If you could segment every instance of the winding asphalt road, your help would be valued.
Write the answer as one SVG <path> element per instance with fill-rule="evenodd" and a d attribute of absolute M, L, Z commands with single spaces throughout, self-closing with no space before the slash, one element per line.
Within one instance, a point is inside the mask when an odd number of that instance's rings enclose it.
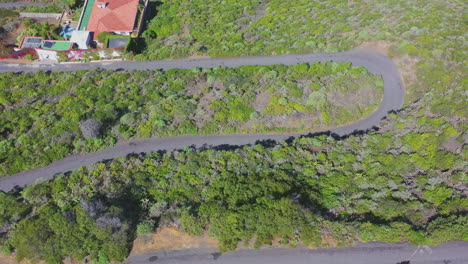
<path fill-rule="evenodd" d="M 259 264 L 311 264 L 315 263 L 320 264 L 468 264 L 468 241 L 454 241 L 449 243 L 444 244 L 434 247 L 422 246 L 420 247 L 403 243 L 388 244 L 382 243 L 372 243 L 362 244 L 351 247 L 324 249 L 307 249 L 303 248 L 293 249 L 283 249 L 243 250 L 236 251 L 223 254 L 217 254 L 215 249 L 196 249 L 171 252 L 162 252 L 150 254 L 130 256 L 123 264 L 226 264 L 236 264 L 240 263 Z"/>
<path fill-rule="evenodd" d="M 44 6 L 48 4 L 44 3 L 39 3 L 21 2 L 8 2 L 6 3 L 0 3 L 0 8 L 10 8 L 14 7 L 29 6 Z"/>
<path fill-rule="evenodd" d="M 360 50 L 354 50 L 349 52 L 325 54 L 313 54 L 241 57 L 235 58 L 197 59 L 166 60 L 143 62 L 129 62 L 125 61 L 101 63 L 73 64 L 19 64 L 0 62 L 0 73 L 13 72 L 60 71 L 71 71 L 95 69 L 123 69 L 128 70 L 183 69 L 223 67 L 231 68 L 248 65 L 270 65 L 277 64 L 290 65 L 302 63 L 312 63 L 325 61 L 350 62 L 354 65 L 366 67 L 370 73 L 383 75 L 384 85 L 384 95 L 382 103 L 376 111 L 366 118 L 352 124 L 332 129 L 330 132 L 342 136 L 358 131 L 364 132 L 379 126 L 380 121 L 390 112 L 398 110 L 402 107 L 404 99 L 404 86 L 399 73 L 394 63 L 387 57 L 379 53 Z M 33 184 L 38 178 L 51 179 L 56 173 L 63 173 L 77 169 L 81 167 L 102 161 L 126 156 L 132 153 L 146 153 L 162 150 L 169 151 L 190 146 L 200 147 L 205 146 L 213 147 L 223 145 L 241 145 L 254 144 L 259 141 L 270 140 L 279 142 L 294 137 L 299 137 L 305 133 L 296 133 L 292 134 L 256 134 L 234 135 L 184 136 L 165 138 L 156 138 L 137 140 L 116 145 L 107 149 L 93 153 L 68 157 L 52 163 L 48 166 L 0 178 L 0 190 L 7 192 L 16 186 L 22 187 Z"/>

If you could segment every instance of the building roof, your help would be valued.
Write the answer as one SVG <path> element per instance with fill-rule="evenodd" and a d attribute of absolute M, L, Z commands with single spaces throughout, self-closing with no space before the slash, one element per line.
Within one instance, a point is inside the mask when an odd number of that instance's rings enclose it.
<path fill-rule="evenodd" d="M 71 49 L 72 47 L 72 43 L 68 41 L 50 40 L 46 40 L 42 42 L 41 48 L 44 49 L 58 51 L 66 51 Z"/>
<path fill-rule="evenodd" d="M 41 46 L 43 39 L 42 37 L 33 37 L 28 36 L 24 37 L 20 45 L 20 49 L 38 48 Z"/>
<path fill-rule="evenodd" d="M 89 21 L 86 30 L 94 32 L 93 38 L 97 39 L 98 34 L 102 32 L 119 31 L 134 31 L 135 23 L 138 11 L 138 6 L 139 0 L 112 0 L 102 1 L 96 1 L 93 7 Z M 107 3 L 104 8 L 99 8 L 98 4 L 103 2 Z"/>
<path fill-rule="evenodd" d="M 87 49 L 90 39 L 90 33 L 89 31 L 85 31 L 75 30 L 74 32 L 73 30 L 70 40 L 70 42 L 75 43 L 79 46 L 80 49 Z"/>

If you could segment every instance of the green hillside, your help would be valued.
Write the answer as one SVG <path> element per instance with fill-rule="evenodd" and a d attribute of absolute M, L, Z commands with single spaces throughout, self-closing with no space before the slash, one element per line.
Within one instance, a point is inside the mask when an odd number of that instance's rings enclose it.
<path fill-rule="evenodd" d="M 17 251 L 17 258 L 42 259 L 54 264 L 68 256 L 81 261 L 86 255 L 96 263 L 106 263 L 110 260 L 121 261 L 127 257 L 136 236 L 143 236 L 162 226 L 179 226 L 187 233 L 196 235 L 206 231 L 220 241 L 222 251 L 233 250 L 239 245 L 252 243 L 255 248 L 271 244 L 295 246 L 301 243 L 308 246 L 327 247 L 350 245 L 370 241 L 398 242 L 407 241 L 415 244 L 434 245 L 453 240 L 468 240 L 467 211 L 467 169 L 468 147 L 466 94 L 467 80 L 466 0 L 391 0 L 385 1 L 363 0 L 330 0 L 264 1 L 242 0 L 162 0 L 155 17 L 144 34 L 146 50 L 134 58 L 140 60 L 198 55 L 225 56 L 343 51 L 358 47 L 374 47 L 387 53 L 398 64 L 405 81 L 407 93 L 405 107 L 383 121 L 377 132 L 340 138 L 323 135 L 303 138 L 277 144 L 261 144 L 236 148 L 198 150 L 189 148 L 169 153 L 155 153 L 144 156 L 135 155 L 85 167 L 51 181 L 35 184 L 22 190 L 0 195 L 0 224 L 5 232 L 0 235 L 3 252 Z M 128 94 L 129 101 L 139 95 Z M 133 85 L 145 86 L 143 81 Z"/>

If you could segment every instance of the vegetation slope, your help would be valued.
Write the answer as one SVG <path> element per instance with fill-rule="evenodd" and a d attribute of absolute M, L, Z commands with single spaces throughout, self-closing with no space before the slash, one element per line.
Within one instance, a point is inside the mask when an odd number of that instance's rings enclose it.
<path fill-rule="evenodd" d="M 206 230 L 221 241 L 222 250 L 231 250 L 241 241 L 253 240 L 255 245 L 270 244 L 275 237 L 281 243 L 294 246 L 299 242 L 309 245 L 326 246 L 346 245 L 362 241 L 408 241 L 419 244 L 436 244 L 455 239 L 468 240 L 466 172 L 468 150 L 466 129 L 466 44 L 464 11 L 467 5 L 462 1 L 423 0 L 355 1 L 336 0 L 332 1 L 265 1 L 264 15 L 258 1 L 189 1 L 163 1 L 160 14 L 150 25 L 154 33 L 147 33 L 147 51 L 137 57 L 142 59 L 207 53 L 213 56 L 246 54 L 264 54 L 309 51 L 338 51 L 358 46 L 364 42 L 377 41 L 390 46 L 388 52 L 398 63 L 404 74 L 408 93 L 406 105 L 402 111 L 392 114 L 382 123 L 378 132 L 338 139 L 325 135 L 299 139 L 289 142 L 248 146 L 238 149 L 185 150 L 117 160 L 83 168 L 49 182 L 36 184 L 23 190 L 2 195 L 0 204 L 3 246 L 5 250 L 17 249 L 17 257 L 42 258 L 53 264 L 69 254 L 78 260 L 87 255 L 97 263 L 125 259 L 135 235 L 143 235 L 160 226 L 175 225 L 194 235 Z"/>
<path fill-rule="evenodd" d="M 380 104 L 383 93 L 383 82 L 381 76 L 369 74 L 364 67 L 355 67 L 348 63 L 325 63 L 290 65 L 253 66 L 230 69 L 222 68 L 206 69 L 136 72 L 99 71 L 68 73 L 4 74 L 0 76 L 0 176 L 7 175 L 48 164 L 69 155 L 98 150 L 114 144 L 119 141 L 137 138 L 162 137 L 182 135 L 248 133 L 302 131 L 306 132 L 324 130 L 329 127 L 350 123 L 369 114 Z"/>

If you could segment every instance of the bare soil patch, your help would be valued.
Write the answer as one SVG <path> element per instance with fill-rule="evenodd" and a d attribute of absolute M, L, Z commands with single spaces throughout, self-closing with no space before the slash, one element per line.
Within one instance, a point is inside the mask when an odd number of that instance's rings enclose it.
<path fill-rule="evenodd" d="M 445 144 L 443 146 L 447 151 L 454 152 L 454 153 L 463 146 L 463 144 L 457 141 L 457 136 L 455 136 L 450 138 L 449 138 Z"/>
<path fill-rule="evenodd" d="M 42 260 L 41 261 L 37 261 L 23 260 L 19 262 L 16 260 L 16 256 L 13 254 L 8 256 L 6 255 L 0 254 L 0 263 L 3 264 L 46 264 L 46 262 Z M 67 262 L 65 259 L 64 264 L 74 264 L 78 262 L 73 262 L 70 260 Z"/>
<path fill-rule="evenodd" d="M 184 24 L 183 29 L 182 35 L 180 36 L 185 37 L 189 35 L 190 35 L 190 31 L 189 26 L 188 24 Z"/>
<path fill-rule="evenodd" d="M 346 94 L 342 92 L 334 90 L 327 93 L 327 97 L 329 101 L 336 105 L 341 106 L 345 108 L 350 108 L 358 106 L 364 108 L 369 106 L 369 104 L 380 102 L 382 98 L 381 94 L 377 93 L 374 88 L 369 87 L 365 86 L 356 91 L 352 91 Z"/>
<path fill-rule="evenodd" d="M 193 237 L 187 234 L 182 233 L 179 229 L 172 227 L 160 228 L 154 235 L 143 237 L 139 237 L 134 241 L 133 248 L 130 255 L 138 255 L 157 252 L 162 251 L 169 251 L 186 249 L 197 248 L 218 248 L 218 242 L 214 239 L 209 237 L 208 234 L 204 234 L 203 236 Z"/>
<path fill-rule="evenodd" d="M 20 19 L 14 19 L 16 20 L 11 23 L 15 23 L 16 27 L 16 29 L 15 30 L 11 32 L 7 32 L 2 34 L 3 36 L 1 37 L 3 42 L 8 46 L 12 45 L 16 45 L 16 39 L 20 33 L 24 31 L 25 27 L 21 22 L 23 21 Z"/>
<path fill-rule="evenodd" d="M 378 52 L 383 54 L 387 54 L 390 47 L 396 44 L 396 43 L 385 41 L 378 41 L 376 42 L 365 42 L 358 46 L 357 48 L 359 49 L 370 50 Z"/>
<path fill-rule="evenodd" d="M 17 264 L 16 258 L 12 255 L 11 256 L 7 256 L 2 254 L 0 254 L 0 263 L 7 264 Z"/>
<path fill-rule="evenodd" d="M 273 95 L 267 91 L 263 91 L 258 94 L 254 103 L 253 106 L 256 111 L 261 112 L 268 106 L 270 100 Z"/>

